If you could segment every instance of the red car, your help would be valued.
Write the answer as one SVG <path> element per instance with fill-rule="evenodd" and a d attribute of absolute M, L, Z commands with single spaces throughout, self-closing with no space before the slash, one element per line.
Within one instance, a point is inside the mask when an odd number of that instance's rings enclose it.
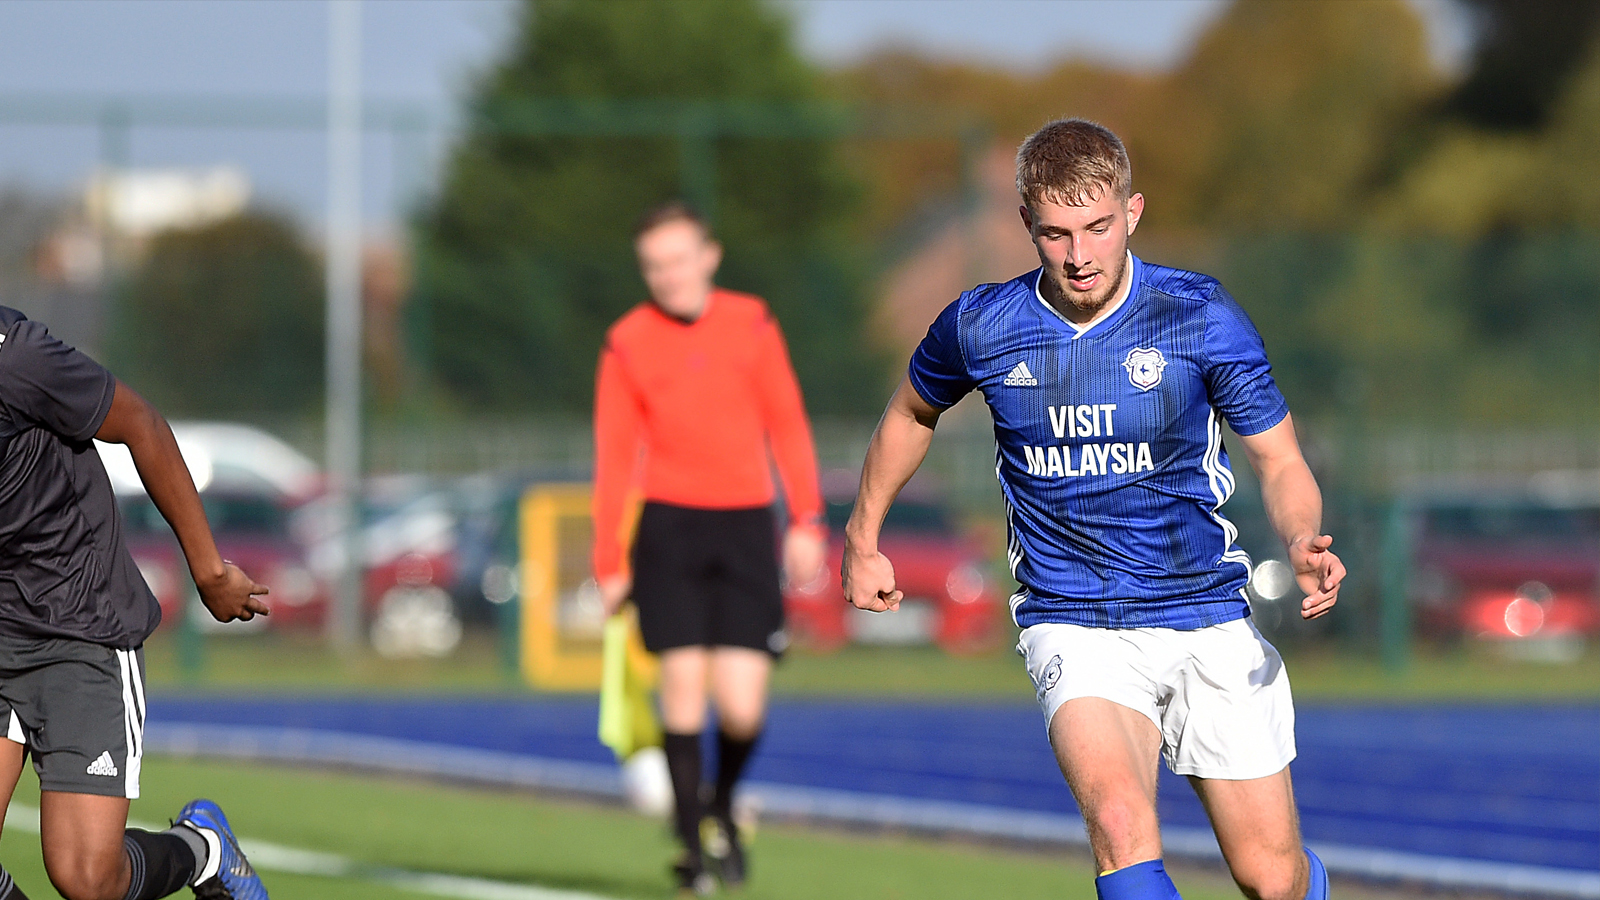
<path fill-rule="evenodd" d="M 1600 504 L 1520 495 L 1502 496 L 1483 494 L 1431 500 L 1419 505 L 1414 534 L 1415 546 L 1411 592 L 1419 632 L 1427 637 L 1464 636 L 1501 642 L 1510 650 L 1536 656 L 1568 657 L 1580 652 L 1586 640 L 1600 634 Z"/>
<path fill-rule="evenodd" d="M 954 528 L 946 508 L 926 497 L 903 493 L 889 511 L 880 538 L 880 549 L 895 566 L 897 585 L 906 597 L 897 613 L 877 614 L 854 609 L 845 602 L 839 580 L 844 528 L 854 499 L 830 499 L 826 505 L 830 535 L 829 559 L 824 576 L 810 585 L 785 587 L 785 605 L 791 637 L 798 646 L 828 652 L 850 642 L 881 644 L 936 644 L 952 653 L 970 653 L 992 648 L 1001 635 L 1002 616 L 997 584 L 986 573 L 986 555 L 975 538 Z"/>
<path fill-rule="evenodd" d="M 363 499 L 363 586 L 364 618 L 371 620 L 381 615 L 392 590 L 435 586 L 447 589 L 455 579 L 456 515 L 450 493 L 423 479 L 401 476 L 368 478 Z M 321 496 L 305 504 L 296 512 L 293 530 L 319 580 L 331 584 L 337 576 L 344 550 L 329 497 Z M 320 626 L 326 615 L 325 605 L 321 604 L 309 611 L 313 624 Z"/>
<path fill-rule="evenodd" d="M 288 533 L 291 510 L 289 502 L 272 494 L 241 491 L 209 490 L 202 492 L 202 500 L 221 555 L 272 589 L 266 599 L 271 613 L 266 619 L 224 626 L 231 630 L 267 626 L 278 628 L 303 624 L 326 601 L 321 585 L 306 565 L 304 552 Z M 180 622 L 184 597 L 192 592 L 189 576 L 172 531 L 147 495 L 141 493 L 118 497 L 128 549 L 162 608 L 164 628 Z M 217 624 L 203 616 L 197 620 L 206 625 Z"/>

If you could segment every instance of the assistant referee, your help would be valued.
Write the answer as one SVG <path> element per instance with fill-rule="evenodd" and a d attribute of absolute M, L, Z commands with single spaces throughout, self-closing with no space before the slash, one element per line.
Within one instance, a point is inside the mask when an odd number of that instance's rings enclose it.
<path fill-rule="evenodd" d="M 723 252 L 703 219 L 690 207 L 676 201 L 649 211 L 634 230 L 635 248 L 650 297 L 613 324 L 600 355 L 595 407 L 594 570 L 609 615 L 632 594 L 646 647 L 660 656 L 664 744 L 676 801 L 675 827 L 685 852 L 674 868 L 680 889 L 704 894 L 714 887 L 701 845 L 701 732 L 705 729 L 708 687 L 718 715 L 718 775 L 708 811 L 725 838 L 726 849 L 714 861 L 724 884 L 735 887 L 745 881 L 746 861 L 731 815 L 732 793 L 763 728 L 770 665 L 786 647 L 773 506 L 772 462 L 782 481 L 789 519 L 782 549 L 788 578 L 804 584 L 819 576 L 826 549 L 814 446 L 800 391 L 779 325 L 762 299 L 713 286 Z M 635 490 L 645 499 L 632 548 L 631 571 L 626 562 L 624 507 Z"/>

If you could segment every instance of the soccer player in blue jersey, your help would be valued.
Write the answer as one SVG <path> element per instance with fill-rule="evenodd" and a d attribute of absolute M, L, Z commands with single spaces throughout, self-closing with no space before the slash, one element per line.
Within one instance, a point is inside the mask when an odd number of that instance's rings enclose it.
<path fill-rule="evenodd" d="M 982 393 L 995 423 L 998 480 L 1008 508 L 1009 561 L 1020 588 L 1010 601 L 1025 663 L 1046 718 L 1048 738 L 1087 823 L 1101 900 L 1171 900 L 1179 895 L 1162 865 L 1156 802 L 1158 756 L 1197 790 L 1236 883 L 1251 900 L 1325 900 L 1328 885 L 1322 863 L 1302 844 L 1288 766 L 1295 755 L 1292 701 L 1282 659 L 1250 621 L 1246 593 L 1250 558 L 1235 544 L 1236 530 L 1219 512 L 1235 486 L 1220 436 L 1223 421 L 1237 433 L 1260 480 L 1265 509 L 1306 594 L 1301 615 L 1312 620 L 1333 609 L 1345 571 L 1321 529 L 1321 494 L 1300 452 L 1286 403 L 1272 378 L 1261 339 L 1246 314 L 1214 278 L 1143 262 L 1127 250 L 1145 203 L 1131 188 L 1131 168 L 1122 142 L 1107 129 L 1081 119 L 1048 123 L 1023 143 L 1016 159 L 1020 214 L 1043 265 L 1004 284 L 985 284 L 963 294 L 940 314 L 919 346 L 868 447 L 855 508 L 847 526 L 843 571 L 846 598 L 859 608 L 882 612 L 899 607 L 893 566 L 876 548 L 884 514 L 926 455 L 939 415 L 973 389 Z"/>

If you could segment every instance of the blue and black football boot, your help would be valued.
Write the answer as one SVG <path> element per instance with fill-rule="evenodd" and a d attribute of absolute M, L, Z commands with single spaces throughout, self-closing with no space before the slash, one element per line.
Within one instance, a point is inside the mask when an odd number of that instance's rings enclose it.
<path fill-rule="evenodd" d="M 208 856 L 205 865 L 195 876 L 191 884 L 197 900 L 268 900 L 268 894 L 262 882 L 240 848 L 224 813 L 214 802 L 198 798 L 185 806 L 174 824 L 185 826 L 199 833 L 207 844 Z"/>

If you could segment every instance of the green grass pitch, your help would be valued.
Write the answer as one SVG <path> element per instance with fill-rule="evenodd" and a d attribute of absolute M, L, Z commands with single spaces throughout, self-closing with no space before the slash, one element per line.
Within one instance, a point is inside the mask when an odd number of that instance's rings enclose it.
<path fill-rule="evenodd" d="M 196 794 L 221 801 L 242 838 L 346 856 L 368 866 L 457 875 L 621 898 L 660 898 L 672 894 L 665 869 L 674 849 L 662 824 L 621 810 L 537 797 L 360 775 L 233 763 L 182 761 L 157 758 L 145 761 L 142 798 L 133 803 L 132 817 L 147 822 L 164 822 Z M 737 895 L 750 900 L 857 898 L 920 900 L 990 897 L 1090 900 L 1094 895 L 1089 859 L 1081 853 L 1028 852 L 900 836 L 847 834 L 779 824 L 761 829 L 752 848 L 752 883 Z M 268 871 L 263 876 L 274 898 L 385 900 L 422 895 L 365 877 L 323 877 Z M 44 875 L 36 834 L 9 825 L 0 846 L 0 858 L 32 900 L 57 898 Z M 1188 900 L 1220 900 L 1239 896 L 1219 870 L 1177 868 L 1176 877 Z M 38 783 L 27 771 L 14 802 L 36 807 Z"/>
<path fill-rule="evenodd" d="M 385 660 L 369 653 L 345 658 L 329 652 L 319 635 L 267 634 L 207 639 L 194 670 L 181 667 L 178 640 L 170 631 L 155 634 L 145 648 L 149 683 L 154 694 L 190 690 L 335 693 L 340 692 L 524 692 L 520 679 L 503 665 L 492 636 L 472 633 L 452 657 L 440 660 Z M 1485 700 L 1591 701 L 1600 697 L 1600 648 L 1593 647 L 1575 664 L 1555 665 L 1505 659 L 1488 646 L 1470 644 L 1456 647 L 1419 647 L 1408 670 L 1388 672 L 1374 658 L 1322 648 L 1284 647 L 1297 702 Z M 852 647 L 833 655 L 790 653 L 774 673 L 773 688 L 778 696 L 851 696 L 1033 704 L 1033 691 L 1009 642 L 1003 642 L 990 653 L 954 658 L 935 648 Z"/>

